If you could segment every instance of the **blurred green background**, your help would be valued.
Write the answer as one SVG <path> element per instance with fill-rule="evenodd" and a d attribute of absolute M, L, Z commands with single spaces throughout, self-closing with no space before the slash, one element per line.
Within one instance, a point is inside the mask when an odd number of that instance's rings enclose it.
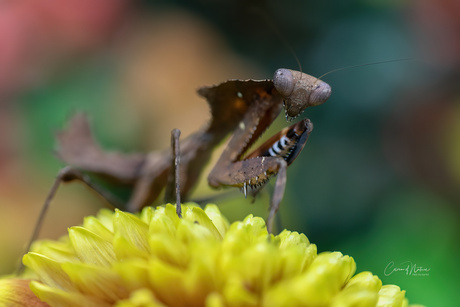
<path fill-rule="evenodd" d="M 204 126 L 209 117 L 207 104 L 194 93 L 198 87 L 233 79 L 267 79 L 280 67 L 298 69 L 292 49 L 299 59 L 304 72 L 317 76 L 340 67 L 404 58 L 411 60 L 344 70 L 329 74 L 323 79 L 333 87 L 332 97 L 324 105 L 307 110 L 302 117 L 309 117 L 316 126 L 303 152 L 288 171 L 287 188 L 280 212 L 281 227 L 305 233 L 320 251 L 337 250 L 354 257 L 359 271 L 371 270 L 386 284 L 393 283 L 406 290 L 410 302 L 434 306 L 454 306 L 459 298 L 455 289 L 460 272 L 457 260 L 459 252 L 460 174 L 460 6 L 457 0 L 391 1 L 190 1 L 57 1 L 49 0 L 39 2 L 5 1 L 0 4 L 0 204 L 0 239 L 2 243 L 0 274 L 12 272 L 30 235 L 42 204 L 57 172 L 63 165 L 53 155 L 54 135 L 75 111 L 84 110 L 89 114 L 96 137 L 107 149 L 144 152 L 169 147 L 170 129 L 181 128 L 184 137 Z M 78 183 L 61 187 L 45 221 L 40 237 L 56 238 L 65 233 L 67 227 L 81 223 L 83 216 L 96 213 L 104 203 Z M 231 220 L 240 219 L 251 213 L 266 217 L 272 185 L 253 202 L 236 192 L 212 199 Z M 423 274 L 387 271 L 390 263 L 403 268 L 409 263 L 430 271 Z M 192 197 L 197 199 L 220 194 L 208 189 L 204 175 Z M 264 137 L 273 134 L 287 125 L 282 115 Z"/>

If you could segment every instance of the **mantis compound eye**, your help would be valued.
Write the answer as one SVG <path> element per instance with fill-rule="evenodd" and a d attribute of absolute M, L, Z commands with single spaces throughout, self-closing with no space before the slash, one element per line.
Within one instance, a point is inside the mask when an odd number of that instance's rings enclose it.
<path fill-rule="evenodd" d="M 310 101 L 310 106 L 314 106 L 319 105 L 323 103 L 328 100 L 331 94 L 331 89 L 330 85 L 323 81 L 318 79 L 318 80 L 315 84 L 314 88 L 312 89 L 311 94 L 309 101 Z"/>
<path fill-rule="evenodd" d="M 281 95 L 281 96 L 286 97 L 290 96 L 294 89 L 295 83 L 294 77 L 291 70 L 282 68 L 277 70 L 276 71 L 273 78 L 274 85 L 277 90 Z"/>

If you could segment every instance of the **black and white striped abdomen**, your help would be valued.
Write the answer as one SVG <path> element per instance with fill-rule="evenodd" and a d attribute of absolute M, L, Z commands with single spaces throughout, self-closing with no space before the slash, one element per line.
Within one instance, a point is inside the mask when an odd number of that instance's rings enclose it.
<path fill-rule="evenodd" d="M 245 158 L 246 159 L 265 156 L 270 157 L 279 157 L 284 159 L 288 164 L 288 165 L 292 163 L 303 148 L 313 128 L 312 122 L 308 118 L 282 130 L 268 140 L 261 146 Z"/>

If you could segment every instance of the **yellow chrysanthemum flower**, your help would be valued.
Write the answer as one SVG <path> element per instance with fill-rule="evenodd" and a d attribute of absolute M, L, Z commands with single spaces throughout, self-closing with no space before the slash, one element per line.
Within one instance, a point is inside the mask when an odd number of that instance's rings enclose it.
<path fill-rule="evenodd" d="M 43 241 L 35 243 L 33 251 L 24 256 L 23 262 L 36 277 L 29 285 L 37 297 L 52 306 L 243 306 L 408 306 L 405 292 L 393 285 L 383 286 L 379 278 L 368 271 L 353 276 L 356 268 L 353 258 L 334 252 L 317 254 L 316 246 L 310 243 L 305 235 L 285 230 L 276 236 L 267 234 L 264 219 L 251 216 L 230 225 L 215 205 L 209 205 L 203 210 L 195 205 L 182 205 L 183 219 L 176 215 L 175 207 L 171 205 L 155 208 L 147 207 L 138 215 L 118 211 L 102 210 L 97 217 L 87 217 L 82 226 L 69 228 L 69 235 L 58 241 Z"/>

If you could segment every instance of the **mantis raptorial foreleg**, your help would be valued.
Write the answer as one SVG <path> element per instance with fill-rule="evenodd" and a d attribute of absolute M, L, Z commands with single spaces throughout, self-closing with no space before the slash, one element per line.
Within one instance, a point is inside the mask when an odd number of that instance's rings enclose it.
<path fill-rule="evenodd" d="M 246 196 L 249 188 L 256 189 L 265 184 L 271 176 L 278 175 L 270 205 L 270 212 L 267 221 L 267 227 L 269 232 L 273 232 L 273 222 L 281 201 L 283 197 L 286 183 L 286 172 L 287 168 L 295 159 L 305 145 L 309 135 L 313 128 L 310 120 L 306 119 L 282 130 L 267 141 L 261 146 L 242 160 L 236 160 L 242 154 L 235 154 L 230 146 L 240 138 L 245 138 L 245 133 L 235 134 L 231 141 L 214 168 L 211 172 L 208 178 L 209 184 L 214 187 L 227 186 L 239 187 Z"/>
<path fill-rule="evenodd" d="M 273 220 L 283 197 L 286 181 L 286 175 L 287 163 L 282 157 L 263 157 L 256 157 L 249 160 L 237 161 L 225 166 L 221 165 L 215 165 L 219 170 L 220 175 L 218 175 L 216 171 L 209 179 L 210 183 L 213 187 L 226 186 L 230 186 L 239 187 L 243 192 L 245 196 L 247 196 L 248 190 L 260 187 L 262 185 L 273 175 L 277 175 L 277 178 L 273 195 L 270 206 L 270 213 L 267 222 L 267 227 L 269 232 L 272 232 L 273 228 Z"/>

